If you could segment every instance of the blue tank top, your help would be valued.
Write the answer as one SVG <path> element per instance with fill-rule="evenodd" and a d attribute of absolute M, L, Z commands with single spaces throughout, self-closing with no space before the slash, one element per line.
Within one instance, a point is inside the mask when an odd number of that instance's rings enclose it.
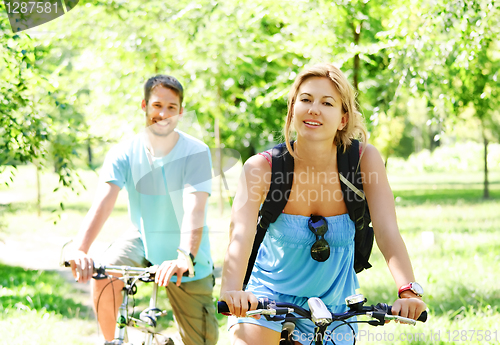
<path fill-rule="evenodd" d="M 354 294 L 359 285 L 353 266 L 354 258 L 354 242 L 355 226 L 348 214 L 326 217 L 328 224 L 328 230 L 325 237 L 330 247 L 330 258 L 324 262 L 318 262 L 311 258 L 310 251 L 316 240 L 315 235 L 308 228 L 309 217 L 282 213 L 275 222 L 270 225 L 259 250 L 249 283 L 253 287 L 262 286 L 280 294 L 306 298 L 313 297 L 320 297 L 327 306 L 335 306 L 344 305 L 346 297 Z"/>

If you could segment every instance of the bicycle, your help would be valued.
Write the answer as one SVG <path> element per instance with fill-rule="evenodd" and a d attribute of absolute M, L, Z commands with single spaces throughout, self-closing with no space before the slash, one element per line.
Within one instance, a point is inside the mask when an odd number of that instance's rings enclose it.
<path fill-rule="evenodd" d="M 163 339 L 157 330 L 157 319 L 167 314 L 167 312 L 162 310 L 157 307 L 157 302 L 158 284 L 154 282 L 155 274 L 158 266 L 142 267 L 137 267 L 113 265 L 94 265 L 94 272 L 93 279 L 110 279 L 110 285 L 114 279 L 118 279 L 124 282 L 123 293 L 123 299 L 118 312 L 114 340 L 110 342 L 105 342 L 105 345 L 133 345 L 128 340 L 127 327 L 133 327 L 138 329 L 145 334 L 142 345 L 152 345 L 155 343 L 158 345 L 173 345 L 173 341 L 169 338 Z M 140 312 L 139 319 L 133 317 L 128 311 L 129 297 L 137 294 L 137 281 L 148 283 L 153 282 L 153 291 L 150 300 L 149 307 Z M 120 273 L 122 277 L 114 277 L 109 273 Z M 70 267 L 70 263 L 65 260 L 64 267 Z M 186 272 L 190 274 L 195 272 Z"/>
<path fill-rule="evenodd" d="M 348 325 L 353 333 L 351 338 L 356 344 L 356 337 L 355 332 L 351 324 L 358 323 L 367 323 L 372 326 L 382 326 L 386 324 L 386 321 L 396 321 L 403 324 L 416 325 L 415 320 L 391 314 L 391 306 L 384 303 L 379 303 L 376 305 L 364 306 L 367 300 L 360 293 L 346 298 L 346 303 L 348 307 L 347 311 L 343 313 L 331 313 L 321 299 L 315 297 L 307 299 L 310 311 L 294 304 L 275 301 L 264 299 L 259 299 L 258 309 L 246 312 L 247 316 L 262 315 L 269 321 L 282 322 L 283 324 L 281 335 L 280 345 L 285 345 L 294 344 L 293 339 L 293 332 L 295 328 L 295 321 L 301 319 L 309 319 L 316 325 L 310 345 L 321 345 L 330 343 L 336 345 L 332 335 L 334 330 L 343 325 Z M 227 305 L 224 301 L 218 301 L 218 313 L 229 315 L 229 309 Z M 366 321 L 345 321 L 355 316 L 362 316 L 362 315 L 371 317 L 371 319 Z M 332 330 L 327 332 L 327 327 L 337 320 L 342 322 Z M 425 323 L 427 319 L 427 313 L 425 310 L 417 320 Z"/>

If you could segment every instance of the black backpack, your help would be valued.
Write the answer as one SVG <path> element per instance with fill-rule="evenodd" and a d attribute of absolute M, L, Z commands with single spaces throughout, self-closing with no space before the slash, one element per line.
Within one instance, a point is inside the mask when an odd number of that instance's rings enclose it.
<path fill-rule="evenodd" d="M 372 266 L 368 261 L 372 250 L 374 237 L 373 229 L 370 225 L 371 221 L 367 203 L 364 196 L 361 175 L 359 168 L 359 141 L 353 140 L 351 145 L 344 153 L 341 145 L 337 150 L 337 161 L 343 196 L 350 217 L 355 224 L 356 231 L 355 236 L 354 267 L 356 274 Z M 254 241 L 252 250 L 249 260 L 244 282 L 244 288 L 246 287 L 254 265 L 260 245 L 270 224 L 274 222 L 282 212 L 288 200 L 291 190 L 293 180 L 294 160 L 283 142 L 272 149 L 272 175 L 270 188 L 263 204 L 259 212 L 256 235 Z"/>

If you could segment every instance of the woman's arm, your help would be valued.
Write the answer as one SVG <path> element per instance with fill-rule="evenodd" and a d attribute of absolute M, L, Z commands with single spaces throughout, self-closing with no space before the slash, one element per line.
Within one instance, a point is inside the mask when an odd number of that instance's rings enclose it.
<path fill-rule="evenodd" d="M 255 236 L 258 214 L 260 206 L 269 188 L 271 176 L 271 168 L 265 158 L 257 155 L 247 160 L 243 167 L 232 209 L 230 229 L 230 240 L 225 257 L 222 274 L 222 278 L 220 298 L 228 304 L 231 314 L 238 316 L 244 316 L 248 308 L 249 301 L 253 310 L 257 307 L 257 298 L 251 293 L 242 291 L 242 286 Z"/>
<path fill-rule="evenodd" d="M 363 180 L 363 186 L 366 196 L 369 208 L 377 244 L 385 259 L 398 289 L 402 286 L 415 281 L 413 270 L 407 250 L 398 228 L 393 194 L 389 185 L 385 168 L 383 161 L 377 149 L 371 145 L 367 145 L 361 161 L 360 167 Z M 423 301 L 410 291 L 405 291 L 402 295 L 402 299 L 395 302 L 393 308 L 393 312 L 398 314 L 400 311 L 402 316 L 413 318 L 417 318 L 426 307 Z"/>

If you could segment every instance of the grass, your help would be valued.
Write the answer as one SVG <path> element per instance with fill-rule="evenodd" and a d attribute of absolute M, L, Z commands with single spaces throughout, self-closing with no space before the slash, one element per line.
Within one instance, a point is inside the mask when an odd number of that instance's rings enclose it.
<path fill-rule="evenodd" d="M 0 303 L 2 307 L 0 314 L 0 326 L 2 333 L 0 344 L 43 344 L 47 343 L 56 344 L 89 344 L 88 337 L 96 331 L 95 324 L 93 326 L 93 313 L 88 306 L 82 303 L 83 296 L 75 293 L 74 288 L 63 279 L 57 272 L 36 270 L 29 270 L 19 267 L 0 264 Z"/>
<path fill-rule="evenodd" d="M 500 198 L 499 173 L 495 172 L 491 181 L 490 200 L 482 200 L 482 192 L 481 175 L 459 174 L 452 176 L 445 174 L 428 174 L 428 176 L 392 176 L 391 181 L 395 196 L 399 227 L 408 249 L 417 279 L 426 289 L 425 300 L 429 308 L 430 316 L 429 321 L 414 328 L 410 328 L 392 324 L 380 329 L 360 327 L 364 332 L 361 343 L 400 344 L 451 344 L 459 341 L 469 344 L 482 344 L 497 343 L 500 338 L 498 327 L 500 320 L 498 305 L 500 298 L 497 275 L 500 270 L 500 239 L 497 233 L 500 222 Z M 359 274 L 361 291 L 369 301 L 390 301 L 395 299 L 396 289 L 380 252 L 375 246 L 371 261 L 375 267 Z M 496 341 L 479 341 L 478 330 L 497 332 Z M 394 335 L 394 341 L 381 337 L 383 332 Z M 407 339 L 411 337 L 412 341 L 399 341 L 400 337 Z M 431 334 L 440 336 L 431 339 Z M 379 338 L 374 337 L 376 333 L 380 334 Z M 435 239 L 429 240 L 429 236 Z"/>
<path fill-rule="evenodd" d="M 399 226 L 411 257 L 417 280 L 424 286 L 430 314 L 429 321 L 414 328 L 392 324 L 377 328 L 361 326 L 359 344 L 452 344 L 457 340 L 469 344 L 487 344 L 495 341 L 478 341 L 479 332 L 471 336 L 471 330 L 496 331 L 496 338 L 500 339 L 498 302 L 500 298 L 497 275 L 500 270 L 500 238 L 497 234 L 500 216 L 500 172 L 495 171 L 490 174 L 491 200 L 482 200 L 482 173 L 427 173 L 419 175 L 403 174 L 389 175 L 395 196 Z M 95 320 L 88 304 L 88 297 L 53 271 L 29 270 L 11 264 L 0 265 L 0 299 L 2 307 L 0 311 L 1 344 L 68 344 L 90 344 L 97 331 Z M 46 255 L 23 261 L 20 255 L 18 262 L 28 263 L 45 258 L 56 265 L 62 243 L 74 236 L 92 200 L 97 179 L 96 173 L 85 171 L 80 174 L 90 190 L 80 189 L 80 196 L 66 195 L 65 210 L 57 212 L 60 218 L 54 226 L 52 210 L 57 208 L 63 192 L 52 193 L 57 182 L 52 174 L 45 172 L 43 176 L 42 217 L 36 217 L 34 167 L 26 166 L 19 169 L 15 183 L 8 187 L 0 187 L 0 202 L 12 200 L 1 206 L 3 229 L 1 233 L 5 243 L 30 243 L 36 251 L 45 250 Z M 380 252 L 374 247 L 371 262 L 374 267 L 358 275 L 362 292 L 370 303 L 381 302 L 393 303 L 396 293 L 396 287 Z M 219 211 L 216 197 L 212 197 L 209 212 L 209 223 L 211 230 L 212 253 L 216 266 L 216 272 L 220 272 L 227 241 L 229 208 L 226 204 L 222 216 Z M 115 210 L 97 240 L 96 250 L 105 248 L 127 225 L 126 193 L 122 192 Z M 136 298 L 137 305 L 146 307 L 150 286 L 142 285 Z M 228 344 L 228 336 L 225 328 L 226 318 L 219 317 L 221 338 L 219 344 Z M 160 324 L 169 331 L 176 330 L 171 313 Z M 170 309 L 166 298 L 160 298 L 162 308 Z M 411 341 L 399 341 L 404 336 L 413 337 Z M 215 287 L 215 298 L 218 298 L 219 286 Z M 463 340 L 465 330 L 469 338 Z M 388 340 L 389 333 L 395 338 Z"/>

